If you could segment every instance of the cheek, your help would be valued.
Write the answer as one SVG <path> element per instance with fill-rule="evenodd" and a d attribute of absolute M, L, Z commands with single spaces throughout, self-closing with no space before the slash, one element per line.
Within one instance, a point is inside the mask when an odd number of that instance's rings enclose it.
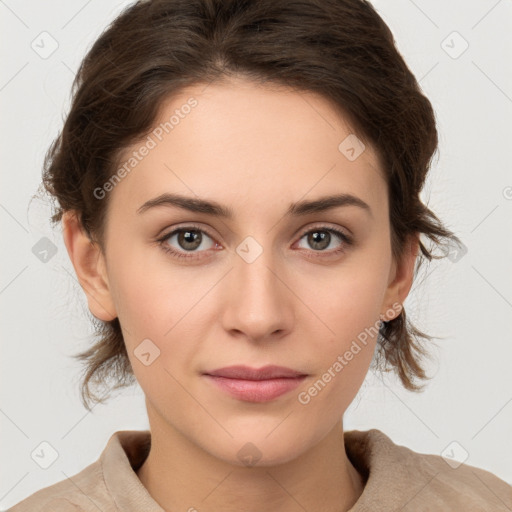
<path fill-rule="evenodd" d="M 116 286 L 118 301 L 118 314 L 127 351 L 135 377 L 146 395 L 152 401 L 164 400 L 168 403 L 179 404 L 184 400 L 183 391 L 173 376 L 181 380 L 176 371 L 183 367 L 189 367 L 194 353 L 192 343 L 182 343 L 191 338 L 190 325 L 195 322 L 194 311 L 190 303 L 197 300 L 197 291 L 176 280 L 177 273 L 165 272 L 154 266 L 140 266 L 134 261 L 127 261 L 117 268 Z M 183 291 L 179 291 L 183 284 Z"/>
<path fill-rule="evenodd" d="M 302 283 L 302 289 L 308 293 L 308 305 L 320 320 L 313 319 L 319 326 L 315 331 L 318 336 L 312 336 L 311 343 L 315 345 L 314 350 L 318 357 L 320 378 L 319 388 L 325 383 L 324 399 L 333 393 L 333 403 L 340 404 L 345 398 L 351 400 L 364 379 L 370 365 L 378 338 L 380 314 L 387 284 L 388 272 L 387 263 L 384 257 L 377 259 L 369 252 L 352 259 L 339 269 L 323 287 L 311 286 L 311 282 L 306 278 Z"/>
<path fill-rule="evenodd" d="M 152 337 L 161 331 L 164 323 L 169 320 L 162 317 L 162 311 L 165 307 L 161 295 L 162 281 L 158 282 L 154 277 L 151 270 L 138 265 L 131 261 L 126 260 L 116 267 L 114 283 L 116 307 L 121 324 L 128 334 L 128 340 L 132 337 Z M 133 339 L 132 343 L 137 340 Z"/>
<path fill-rule="evenodd" d="M 164 368 L 174 373 L 180 367 L 189 367 L 194 354 L 194 339 L 201 339 L 201 333 L 210 323 L 205 317 L 205 309 L 210 307 L 211 303 L 205 295 L 215 284 L 214 276 L 198 277 L 183 269 L 173 268 L 162 260 L 157 264 L 148 265 L 143 259 L 137 259 L 132 256 L 129 260 L 126 256 L 115 268 L 112 281 L 114 286 L 116 306 L 127 350 L 132 361 L 132 366 L 138 380 L 148 381 L 152 374 L 146 376 L 145 368 L 136 358 L 145 342 L 150 354 L 153 350 L 158 356 L 152 369 L 153 378 L 167 380 L 169 376 L 156 377 L 154 369 L 158 367 L 165 373 Z"/>
<path fill-rule="evenodd" d="M 369 320 L 379 316 L 388 284 L 391 261 L 384 242 L 380 245 L 375 241 L 368 247 L 354 255 L 342 270 L 338 288 L 337 300 L 338 304 L 354 322 L 365 326 Z"/>
<path fill-rule="evenodd" d="M 329 371 L 331 376 L 336 373 L 334 381 L 338 382 L 347 378 L 347 382 L 342 386 L 350 388 L 359 384 L 361 380 L 360 376 L 365 374 L 371 361 L 376 344 L 380 325 L 379 318 L 379 309 L 380 305 L 372 293 L 358 293 L 358 289 L 347 286 L 347 291 L 337 294 L 336 298 L 332 297 L 324 322 L 329 326 L 331 332 L 328 339 L 319 344 L 318 349 L 325 355 L 322 359 L 324 371 Z M 327 374 L 325 379 L 330 380 Z"/>
<path fill-rule="evenodd" d="M 200 292 L 195 280 L 169 265 L 160 257 L 151 262 L 142 250 L 139 255 L 134 251 L 128 256 L 121 256 L 113 271 L 113 285 L 116 305 L 119 317 L 122 324 L 130 334 L 134 333 L 138 336 L 161 338 L 185 315 L 193 302 L 197 302 Z M 153 253 L 158 250 L 153 248 Z"/>
<path fill-rule="evenodd" d="M 335 305 L 327 322 L 334 333 L 318 338 L 311 349 L 317 359 L 316 374 L 302 390 L 302 395 L 298 397 L 300 403 L 309 408 L 309 417 L 313 418 L 318 415 L 328 417 L 333 422 L 345 411 L 355 397 L 365 378 L 372 360 L 377 342 L 379 329 L 378 316 L 372 315 L 371 306 L 364 302 L 347 305 L 340 299 Z"/>
<path fill-rule="evenodd" d="M 356 336 L 359 332 L 372 325 L 379 319 L 387 283 L 387 270 L 380 265 L 365 264 L 361 261 L 357 266 L 352 264 L 340 267 L 322 282 L 313 280 L 308 276 L 302 277 L 301 284 L 298 295 L 305 298 L 304 302 L 310 310 L 306 315 L 311 318 L 311 312 L 322 321 L 324 335 L 345 340 Z"/>

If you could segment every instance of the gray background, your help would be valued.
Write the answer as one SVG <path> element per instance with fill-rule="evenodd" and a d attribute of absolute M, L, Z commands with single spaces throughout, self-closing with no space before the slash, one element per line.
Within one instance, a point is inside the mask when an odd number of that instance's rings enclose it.
<path fill-rule="evenodd" d="M 460 236 L 468 251 L 459 260 L 432 264 L 426 282 L 415 287 L 406 302 L 410 317 L 426 332 L 443 337 L 432 350 L 435 358 L 428 371 L 435 376 L 423 394 L 408 393 L 390 375 L 384 379 L 369 373 L 363 387 L 345 415 L 345 430 L 379 428 L 397 442 L 420 452 L 441 454 L 490 471 L 512 483 L 512 380 L 510 368 L 512 357 L 512 173 L 511 169 L 512 103 L 512 2 L 505 0 L 458 1 L 434 0 L 374 0 L 374 5 L 394 32 L 398 47 L 436 109 L 440 138 L 440 150 L 422 198 Z M 73 475 L 97 459 L 111 434 L 118 429 L 148 429 L 142 393 L 137 386 L 117 394 L 106 406 L 98 405 L 88 414 L 78 399 L 79 365 L 70 356 L 86 347 L 91 330 L 87 320 L 87 306 L 62 241 L 60 228 L 52 229 L 49 222 L 50 208 L 45 202 L 30 199 L 37 192 L 44 153 L 61 126 L 69 105 L 71 83 L 81 58 L 103 29 L 129 2 L 55 0 L 39 2 L 0 1 L 0 21 L 2 69 L 0 88 L 2 123 L 0 208 L 1 246 L 0 300 L 2 344 L 0 402 L 1 453 L 0 478 L 0 509 L 6 509 L 35 491 Z M 49 442 L 59 456 L 46 470 L 39 466 L 30 455 Z M 43 236 L 52 241 L 58 251 L 42 262 L 40 249 Z M 41 54 L 52 49 L 51 44 L 59 44 L 51 55 Z"/>

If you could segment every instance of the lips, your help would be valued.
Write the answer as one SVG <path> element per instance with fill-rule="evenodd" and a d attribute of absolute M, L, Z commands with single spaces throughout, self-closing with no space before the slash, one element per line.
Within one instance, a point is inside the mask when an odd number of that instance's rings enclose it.
<path fill-rule="evenodd" d="M 206 375 L 217 377 L 221 377 L 233 379 L 251 380 L 255 381 L 285 378 L 295 378 L 307 375 L 290 368 L 280 366 L 270 365 L 257 369 L 242 365 L 237 365 L 235 366 L 226 367 L 206 372 Z"/>
<path fill-rule="evenodd" d="M 307 375 L 292 369 L 280 366 L 270 365 L 258 369 L 240 365 L 217 369 L 204 374 L 205 379 L 215 385 L 216 388 L 221 390 L 238 400 L 249 402 L 267 402 L 275 399 L 292 391 L 303 382 Z"/>

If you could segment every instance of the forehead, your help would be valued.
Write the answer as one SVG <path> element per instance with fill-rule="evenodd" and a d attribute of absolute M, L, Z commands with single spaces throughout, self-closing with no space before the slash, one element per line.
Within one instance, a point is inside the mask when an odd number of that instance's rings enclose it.
<path fill-rule="evenodd" d="M 260 205 L 265 198 L 270 202 L 282 200 L 288 204 L 304 197 L 336 192 L 354 193 L 368 202 L 386 203 L 382 193 L 384 183 L 377 156 L 370 144 L 363 146 L 340 111 L 329 101 L 320 95 L 276 86 L 261 85 L 244 79 L 234 79 L 223 83 L 196 84 L 167 99 L 161 106 L 151 132 L 137 143 L 127 148 L 122 156 L 119 167 L 130 169 L 111 194 L 124 197 L 122 203 L 131 205 L 133 211 L 146 200 L 163 192 L 177 192 L 229 202 L 256 199 Z"/>

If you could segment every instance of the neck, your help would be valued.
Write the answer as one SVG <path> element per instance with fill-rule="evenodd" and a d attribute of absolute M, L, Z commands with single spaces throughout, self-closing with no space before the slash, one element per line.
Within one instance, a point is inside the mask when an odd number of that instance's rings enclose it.
<path fill-rule="evenodd" d="M 167 423 L 163 429 L 151 426 L 151 447 L 149 455 L 137 472 L 138 477 L 156 502 L 165 510 L 189 510 L 237 512 L 241 509 L 250 512 L 268 511 L 291 512 L 310 510 L 322 510 L 326 512 L 337 512 L 348 511 L 358 499 L 364 489 L 364 480 L 347 457 L 343 439 L 343 428 L 341 420 L 318 444 L 287 463 L 265 467 L 236 465 L 213 456 L 192 442 Z"/>

